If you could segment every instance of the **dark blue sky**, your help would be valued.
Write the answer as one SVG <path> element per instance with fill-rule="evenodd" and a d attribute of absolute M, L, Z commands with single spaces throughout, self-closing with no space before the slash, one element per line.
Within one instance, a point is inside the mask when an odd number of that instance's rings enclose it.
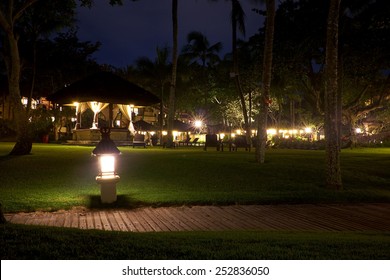
<path fill-rule="evenodd" d="M 136 2 L 126 1 L 124 6 L 113 7 L 108 4 L 109 0 L 97 0 L 92 8 L 78 8 L 79 39 L 83 41 L 99 41 L 103 44 L 95 57 L 100 64 L 108 64 L 118 67 L 123 67 L 133 63 L 139 57 L 145 56 L 155 59 L 156 47 L 172 46 L 171 0 L 143 0 Z M 224 0 L 213 2 L 206 0 L 181 0 L 178 7 L 179 21 L 179 45 L 180 49 L 185 45 L 187 34 L 192 31 L 199 31 L 206 35 L 210 43 L 222 42 L 223 46 L 222 54 L 231 51 L 231 33 L 230 20 L 231 2 Z M 263 18 L 251 11 L 254 6 L 249 0 L 241 0 L 246 15 L 247 39 L 256 33 L 263 23 Z"/>

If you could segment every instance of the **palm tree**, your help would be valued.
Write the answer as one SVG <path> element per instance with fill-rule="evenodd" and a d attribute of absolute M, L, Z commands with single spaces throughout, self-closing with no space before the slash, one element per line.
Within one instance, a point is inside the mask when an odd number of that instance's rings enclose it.
<path fill-rule="evenodd" d="M 220 60 L 217 54 L 222 48 L 222 44 L 219 42 L 214 44 L 210 46 L 209 41 L 206 36 L 200 32 L 194 31 L 187 34 L 187 45 L 183 48 L 182 53 L 183 56 L 188 58 L 191 62 L 195 62 L 200 60 L 203 68 L 206 68 L 207 64 L 211 65 Z"/>
<path fill-rule="evenodd" d="M 239 0 L 231 0 L 232 2 L 231 18 L 232 30 L 232 41 L 233 63 L 233 68 L 231 73 L 231 77 L 234 78 L 235 85 L 240 99 L 244 121 L 244 126 L 246 133 L 246 140 L 248 144 L 251 143 L 250 137 L 251 133 L 250 124 L 250 116 L 248 116 L 248 112 L 245 100 L 245 96 L 242 87 L 239 72 L 239 63 L 237 45 L 237 28 L 241 33 L 241 34 L 245 35 L 245 13 L 243 10 Z"/>
<path fill-rule="evenodd" d="M 161 48 L 156 47 L 156 52 L 157 56 L 155 60 L 153 61 L 146 57 L 141 58 L 136 61 L 137 70 L 151 78 L 151 83 L 156 85 L 160 90 L 160 100 L 161 98 L 160 107 L 160 114 L 159 118 L 160 132 L 160 137 L 162 136 L 163 124 L 164 92 L 165 86 L 169 83 L 170 77 L 170 69 L 171 65 L 168 61 L 169 51 L 167 47 Z"/>
<path fill-rule="evenodd" d="M 339 93 L 338 88 L 338 29 L 340 5 L 340 0 L 331 0 L 329 9 L 327 27 L 327 34 L 325 62 L 325 137 L 326 145 L 325 149 L 326 157 L 326 187 L 334 189 L 341 189 L 342 185 L 339 153 L 340 147 L 337 118 L 338 120 L 338 104 L 342 99 L 337 97 Z"/>
<path fill-rule="evenodd" d="M 171 148 L 174 146 L 173 141 L 173 128 L 175 113 L 175 106 L 176 84 L 177 72 L 178 50 L 178 0 L 172 0 L 172 33 L 173 37 L 172 60 L 172 69 L 170 89 L 169 100 L 169 107 L 167 127 L 168 129 L 168 136 L 167 147 Z"/>
<path fill-rule="evenodd" d="M 268 110 L 270 103 L 270 92 L 272 73 L 273 40 L 274 34 L 275 3 L 275 0 L 266 0 L 266 20 L 265 39 L 264 50 L 263 67 L 262 84 L 262 88 L 260 102 L 260 112 L 258 116 L 258 128 L 256 150 L 255 156 L 256 162 L 261 163 L 265 163 L 265 153 L 267 138 L 267 126 Z"/>
<path fill-rule="evenodd" d="M 201 64 L 200 78 L 203 80 L 200 83 L 203 90 L 202 91 L 204 95 L 204 103 L 206 106 L 209 95 L 210 89 L 210 82 L 208 76 L 207 70 L 208 70 L 221 60 L 220 59 L 217 53 L 222 49 L 222 44 L 219 42 L 214 44 L 210 46 L 209 39 L 201 33 L 196 31 L 192 31 L 187 36 L 187 44 L 183 48 L 181 57 L 185 59 L 187 63 L 195 64 L 195 66 L 199 66 L 199 61 Z"/>

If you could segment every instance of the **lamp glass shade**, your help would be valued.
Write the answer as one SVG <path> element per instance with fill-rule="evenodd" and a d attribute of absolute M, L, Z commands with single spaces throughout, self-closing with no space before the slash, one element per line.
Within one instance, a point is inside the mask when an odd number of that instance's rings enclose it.
<path fill-rule="evenodd" d="M 100 166 L 101 174 L 102 178 L 110 178 L 115 177 L 115 156 L 113 155 L 101 155 L 100 158 Z"/>

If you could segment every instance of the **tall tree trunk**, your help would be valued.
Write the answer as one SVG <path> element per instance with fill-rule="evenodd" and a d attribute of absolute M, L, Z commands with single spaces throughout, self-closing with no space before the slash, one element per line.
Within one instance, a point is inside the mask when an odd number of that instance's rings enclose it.
<path fill-rule="evenodd" d="M 172 12 L 173 34 L 173 39 L 172 62 L 172 72 L 170 89 L 169 100 L 168 128 L 168 138 L 167 147 L 174 147 L 173 138 L 173 128 L 175 112 L 175 101 L 176 87 L 177 65 L 178 41 L 178 0 L 172 0 Z"/>
<path fill-rule="evenodd" d="M 164 82 L 161 82 L 161 95 L 160 110 L 160 114 L 158 119 L 159 125 L 159 131 L 160 143 L 162 143 L 163 132 L 164 122 L 164 100 L 163 102 L 164 94 Z"/>
<path fill-rule="evenodd" d="M 326 165 L 326 187 L 333 189 L 342 189 L 342 185 L 339 152 L 340 154 L 338 127 L 338 104 L 339 100 L 338 95 L 338 28 L 339 17 L 340 0 L 331 0 L 330 3 L 327 26 L 327 41 L 326 45 L 325 70 L 325 117 Z"/>
<path fill-rule="evenodd" d="M 28 119 L 26 111 L 21 102 L 20 85 L 20 79 L 21 67 L 19 53 L 18 44 L 17 40 L 12 32 L 7 34 L 8 43 L 9 51 L 9 59 L 7 64 L 8 80 L 8 84 L 10 96 L 10 100 L 14 111 L 16 130 L 17 130 L 17 141 L 15 145 L 9 155 L 25 155 L 30 153 L 32 148 L 32 141 L 29 136 L 28 129 Z"/>
<path fill-rule="evenodd" d="M 7 222 L 3 214 L 3 211 L 1 203 L 0 204 L 0 224 L 5 224 Z"/>
<path fill-rule="evenodd" d="M 337 76 L 338 74 L 337 80 L 338 84 L 337 103 L 337 130 L 339 145 L 339 149 L 341 152 L 342 140 L 342 102 L 343 82 L 342 84 L 343 78 L 343 71 L 344 73 L 343 64 L 343 58 L 339 47 L 338 54 L 338 67 L 337 72 L 338 70 Z"/>
<path fill-rule="evenodd" d="M 9 95 L 10 95 L 10 102 L 13 109 L 15 125 L 17 132 L 17 141 L 10 154 L 13 155 L 21 155 L 30 154 L 32 147 L 32 142 L 28 132 L 28 119 L 26 111 L 21 102 L 20 84 L 21 68 L 17 36 L 15 30 L 14 30 L 16 22 L 20 19 L 24 11 L 37 2 L 39 0 L 27 0 L 22 3 L 9 1 L 1 5 L 0 12 L 0 28 L 4 32 L 5 40 L 3 47 L 5 47 L 7 52 L 5 56 L 5 62 L 7 70 Z"/>
<path fill-rule="evenodd" d="M 273 47 L 274 29 L 275 7 L 275 0 L 267 0 L 266 3 L 267 14 L 266 23 L 265 38 L 263 68 L 262 85 L 262 89 L 260 103 L 260 112 L 257 119 L 258 123 L 258 127 L 255 158 L 256 162 L 261 163 L 265 163 L 265 154 L 267 138 L 267 126 L 268 110 L 270 103 L 270 92 L 272 73 L 272 63 Z"/>
<path fill-rule="evenodd" d="M 246 141 L 248 145 L 251 145 L 251 141 L 250 136 L 251 134 L 249 120 L 247 107 L 246 105 L 244 93 L 242 88 L 241 83 L 239 72 L 238 60 L 237 39 L 237 19 L 236 15 L 237 11 L 234 11 L 235 7 L 234 1 L 232 1 L 232 16 L 233 14 L 232 23 L 232 41 L 233 63 L 233 73 L 235 85 L 237 91 L 240 99 L 244 121 L 244 128 L 246 132 Z"/>

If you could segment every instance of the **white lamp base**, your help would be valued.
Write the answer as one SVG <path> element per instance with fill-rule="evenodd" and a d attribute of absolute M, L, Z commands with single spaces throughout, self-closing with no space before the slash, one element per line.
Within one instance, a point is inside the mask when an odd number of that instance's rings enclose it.
<path fill-rule="evenodd" d="M 116 183 L 119 181 L 120 177 L 116 175 L 116 176 L 113 177 L 108 179 L 107 178 L 103 178 L 100 176 L 96 176 L 96 181 L 100 184 L 101 188 L 101 202 L 104 203 L 112 203 L 116 201 L 117 199 L 116 187 Z"/>

